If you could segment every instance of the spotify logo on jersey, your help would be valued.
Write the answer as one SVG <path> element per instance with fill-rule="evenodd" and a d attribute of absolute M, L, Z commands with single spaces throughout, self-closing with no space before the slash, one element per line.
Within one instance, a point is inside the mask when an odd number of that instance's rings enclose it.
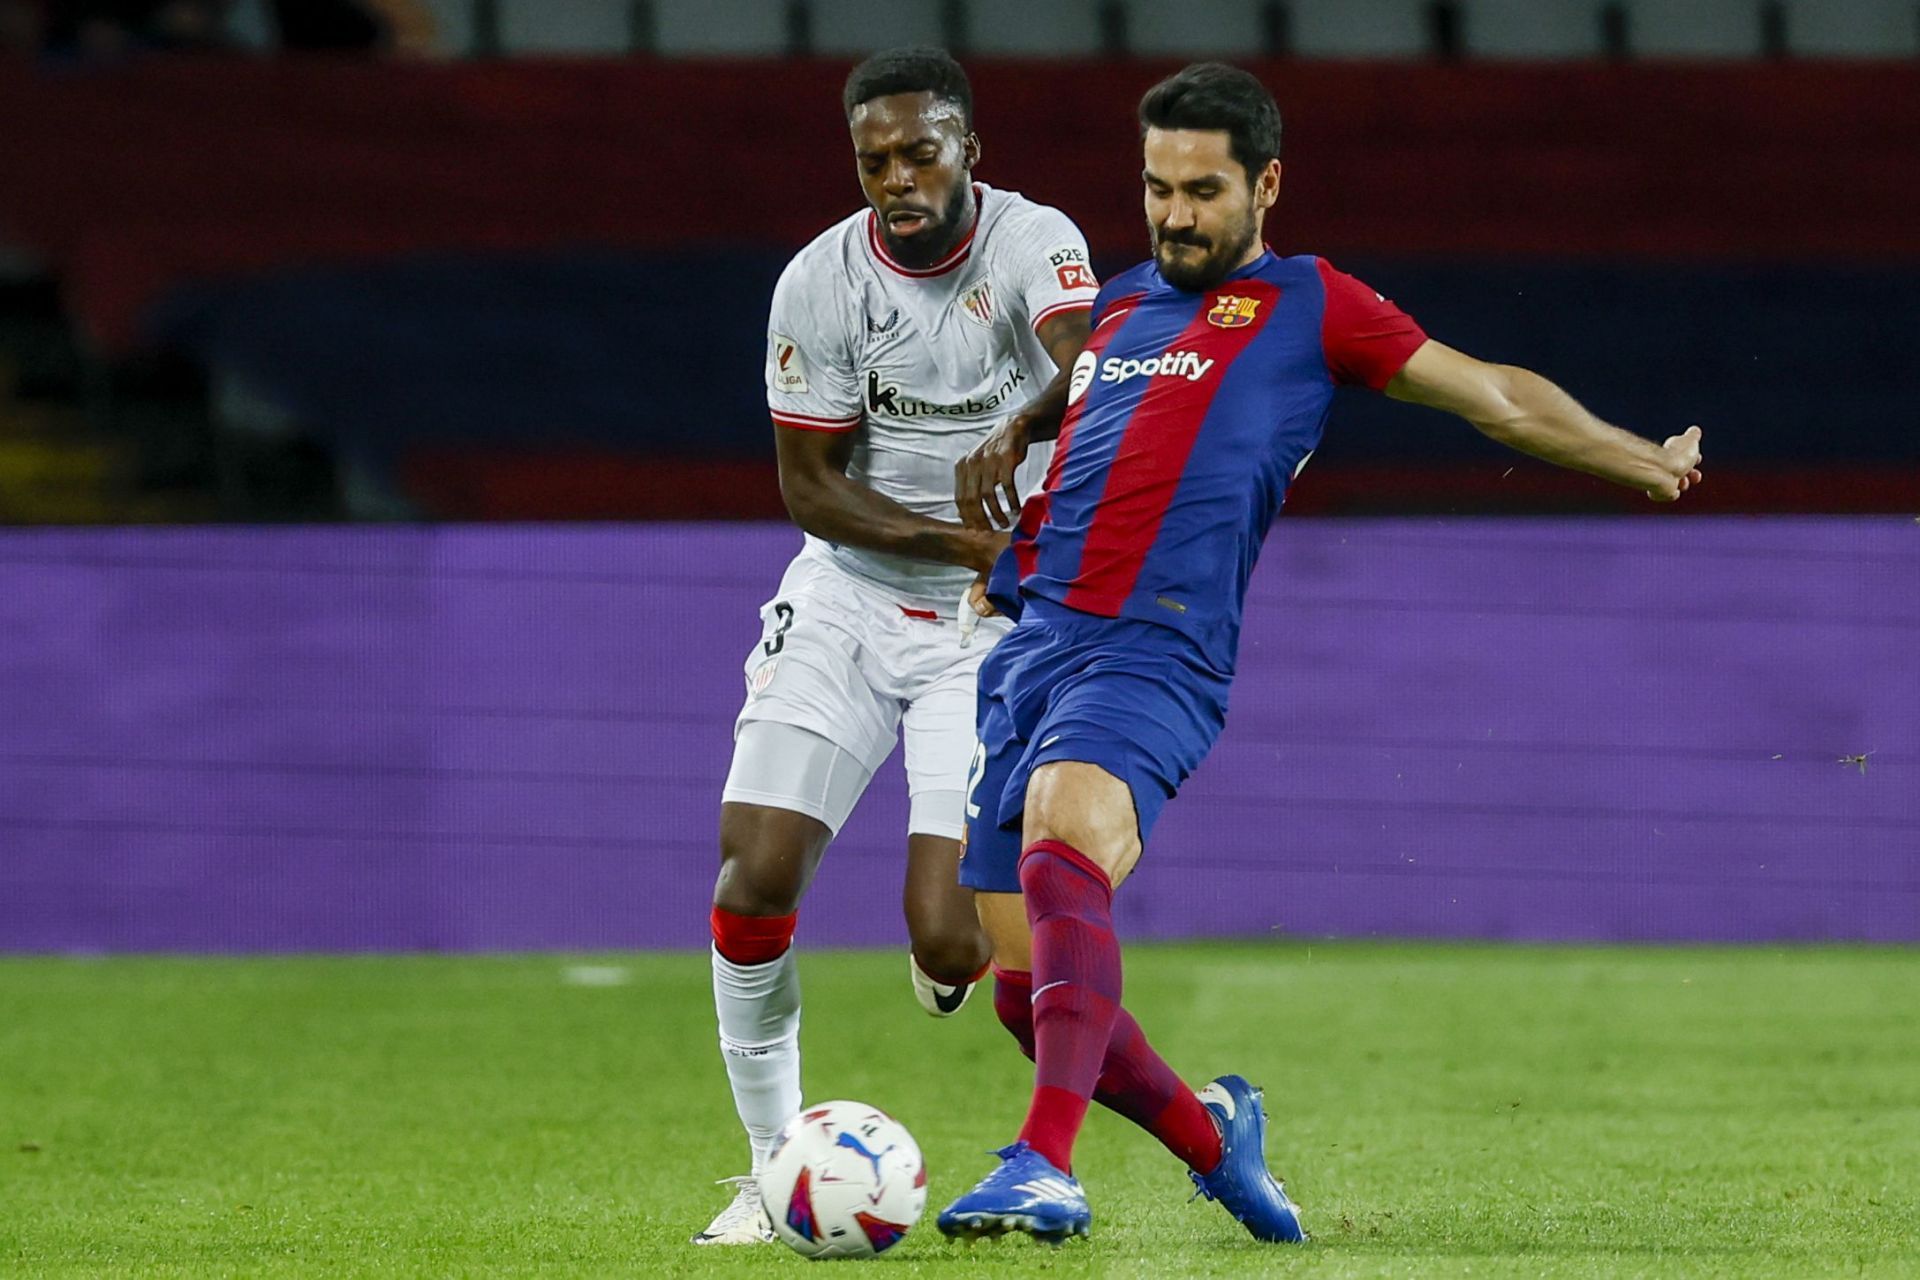
<path fill-rule="evenodd" d="M 1094 352 L 1083 350 L 1076 360 L 1070 375 L 1067 404 L 1071 405 L 1077 403 L 1084 395 L 1095 379 L 1099 359 Z"/>
<path fill-rule="evenodd" d="M 1122 382 L 1137 376 L 1158 377 L 1178 377 L 1196 383 L 1218 362 L 1211 358 L 1203 358 L 1197 352 L 1173 350 L 1156 357 L 1141 359 L 1108 358 L 1101 365 L 1100 380 L 1104 382 Z"/>

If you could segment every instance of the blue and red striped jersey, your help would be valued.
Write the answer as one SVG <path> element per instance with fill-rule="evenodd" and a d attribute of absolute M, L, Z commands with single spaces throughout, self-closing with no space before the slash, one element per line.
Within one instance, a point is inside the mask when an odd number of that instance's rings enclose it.
<path fill-rule="evenodd" d="M 1320 441 L 1336 385 L 1383 387 L 1427 338 L 1413 320 L 1377 292 L 1314 256 L 1277 257 L 1269 251 L 1213 288 L 1195 293 L 1168 284 L 1149 261 L 1109 281 L 1095 302 L 1092 338 L 1071 371 L 1068 406 L 1044 492 L 1025 501 L 1010 549 L 996 568 L 991 594 L 1009 608 L 1015 572 L 1020 592 L 1096 616 L 1137 618 L 1188 633 L 1222 672 L 1233 668 L 1244 596 L 1261 544 L 1291 481 Z"/>

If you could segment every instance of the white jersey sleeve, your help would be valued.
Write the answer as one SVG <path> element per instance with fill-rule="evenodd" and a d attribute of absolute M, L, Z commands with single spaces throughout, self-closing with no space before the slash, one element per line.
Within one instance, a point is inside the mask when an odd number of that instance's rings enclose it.
<path fill-rule="evenodd" d="M 839 302 L 848 292 L 824 277 L 831 272 L 831 264 L 810 248 L 794 258 L 783 272 L 774 292 L 769 319 L 765 374 L 768 407 L 774 422 L 786 427 L 833 432 L 851 431 L 861 423 L 862 407 L 847 319 Z"/>
<path fill-rule="evenodd" d="M 1100 289 L 1092 269 L 1084 236 L 1070 218 L 1058 210 L 1047 206 L 1027 205 L 1026 224 L 1018 240 L 1025 250 L 1018 261 L 1009 264 L 1022 296 L 1025 311 L 1035 332 L 1050 318 L 1077 309 L 1090 309 Z"/>

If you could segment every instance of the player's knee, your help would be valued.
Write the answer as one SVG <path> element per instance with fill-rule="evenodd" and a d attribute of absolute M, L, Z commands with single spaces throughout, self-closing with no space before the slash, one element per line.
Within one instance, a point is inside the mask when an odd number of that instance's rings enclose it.
<path fill-rule="evenodd" d="M 991 945 L 985 933 L 975 921 L 947 921 L 910 928 L 912 951 L 922 970 L 930 977 L 949 984 L 973 979 L 987 964 L 993 955 Z"/>
<path fill-rule="evenodd" d="M 724 858 L 714 889 L 714 905 L 739 915 L 754 916 L 774 916 L 787 914 L 796 910 L 803 893 L 804 883 L 778 866 L 770 866 L 751 857 Z"/>
<path fill-rule="evenodd" d="M 911 948 L 923 971 L 937 980 L 949 983 L 970 980 L 987 964 L 992 955 L 992 946 L 967 894 L 950 892 L 938 894 L 907 894 L 905 908 Z"/>
<path fill-rule="evenodd" d="M 751 916 L 777 916 L 796 911 L 825 841 L 809 842 L 801 831 L 781 831 L 779 822 L 756 821 L 753 815 L 724 815 L 721 826 L 721 864 L 714 889 L 714 905 L 736 914 Z"/>
<path fill-rule="evenodd" d="M 1069 845 L 1099 865 L 1116 886 L 1137 862 L 1141 849 L 1132 795 L 1125 783 L 1101 767 L 1080 761 L 1059 761 L 1040 766 L 1030 777 L 1025 799 L 1024 842 L 1029 845 L 1039 840 L 1055 840 Z"/>

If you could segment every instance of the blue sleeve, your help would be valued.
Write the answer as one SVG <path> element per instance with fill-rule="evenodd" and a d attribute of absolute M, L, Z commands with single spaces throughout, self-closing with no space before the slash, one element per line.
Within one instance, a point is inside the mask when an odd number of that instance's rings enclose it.
<path fill-rule="evenodd" d="M 1010 545 L 1001 552 L 990 571 L 986 592 L 988 601 L 1004 616 L 1017 623 L 1023 611 L 1018 560 L 1014 547 Z M 1020 539 L 1020 533 L 1016 530 L 1013 538 Z"/>
<path fill-rule="evenodd" d="M 1090 316 L 1091 325 L 1097 327 L 1105 315 L 1108 308 L 1118 299 L 1137 295 L 1143 292 L 1150 278 L 1152 262 L 1138 264 L 1115 276 L 1104 284 L 1096 296 Z"/>

